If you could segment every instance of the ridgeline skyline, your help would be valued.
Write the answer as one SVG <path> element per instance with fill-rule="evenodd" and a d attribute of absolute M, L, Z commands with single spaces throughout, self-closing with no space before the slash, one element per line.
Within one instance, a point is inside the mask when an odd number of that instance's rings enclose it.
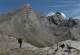
<path fill-rule="evenodd" d="M 80 17 L 80 13 L 79 15 L 80 11 L 80 3 L 79 5 L 80 1 L 80 0 L 75 1 L 77 0 L 33 0 L 35 1 L 31 0 L 0 0 L 0 14 L 3 14 L 10 11 L 13 11 L 22 6 L 25 4 L 29 4 L 27 3 L 31 4 L 32 8 L 34 9 L 32 10 L 38 11 L 44 13 L 44 15 L 46 15 L 51 12 L 58 12 L 56 11 L 61 12 L 65 14 L 66 14 L 67 17 Z"/>

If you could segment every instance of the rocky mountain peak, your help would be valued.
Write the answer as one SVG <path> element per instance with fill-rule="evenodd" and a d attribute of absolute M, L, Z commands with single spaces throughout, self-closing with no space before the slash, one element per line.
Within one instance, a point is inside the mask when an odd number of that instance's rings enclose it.
<path fill-rule="evenodd" d="M 29 4 L 25 4 L 23 7 L 24 12 L 28 11 L 32 11 L 32 6 Z"/>

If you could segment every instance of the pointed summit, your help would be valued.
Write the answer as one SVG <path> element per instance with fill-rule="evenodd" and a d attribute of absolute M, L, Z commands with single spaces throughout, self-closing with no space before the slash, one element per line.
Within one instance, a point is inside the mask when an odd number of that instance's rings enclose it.
<path fill-rule="evenodd" d="M 29 4 L 24 4 L 23 9 L 23 10 L 26 15 L 27 12 L 31 12 L 32 10 L 32 6 Z"/>
<path fill-rule="evenodd" d="M 29 4 L 24 4 L 24 8 L 23 6 L 24 10 L 32 11 L 30 10 L 32 10 L 32 6 Z"/>

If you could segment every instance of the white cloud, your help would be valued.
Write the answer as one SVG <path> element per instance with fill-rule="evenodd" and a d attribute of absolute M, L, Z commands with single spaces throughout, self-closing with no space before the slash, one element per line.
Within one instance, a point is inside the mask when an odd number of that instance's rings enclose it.
<path fill-rule="evenodd" d="M 46 15 L 47 16 L 51 16 L 55 14 L 54 12 L 51 12 Z"/>

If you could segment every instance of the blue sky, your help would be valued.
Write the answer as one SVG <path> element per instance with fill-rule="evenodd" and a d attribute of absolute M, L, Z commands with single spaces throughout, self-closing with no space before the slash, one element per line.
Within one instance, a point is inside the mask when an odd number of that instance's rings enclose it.
<path fill-rule="evenodd" d="M 80 17 L 80 0 L 0 0 L 0 14 L 13 10 L 14 10 L 19 7 L 25 4 L 30 3 L 31 4 L 33 9 L 37 11 L 42 12 L 45 14 L 49 13 L 50 12 L 57 12 L 57 11 L 65 13 L 68 17 L 73 17 L 77 16 Z"/>

